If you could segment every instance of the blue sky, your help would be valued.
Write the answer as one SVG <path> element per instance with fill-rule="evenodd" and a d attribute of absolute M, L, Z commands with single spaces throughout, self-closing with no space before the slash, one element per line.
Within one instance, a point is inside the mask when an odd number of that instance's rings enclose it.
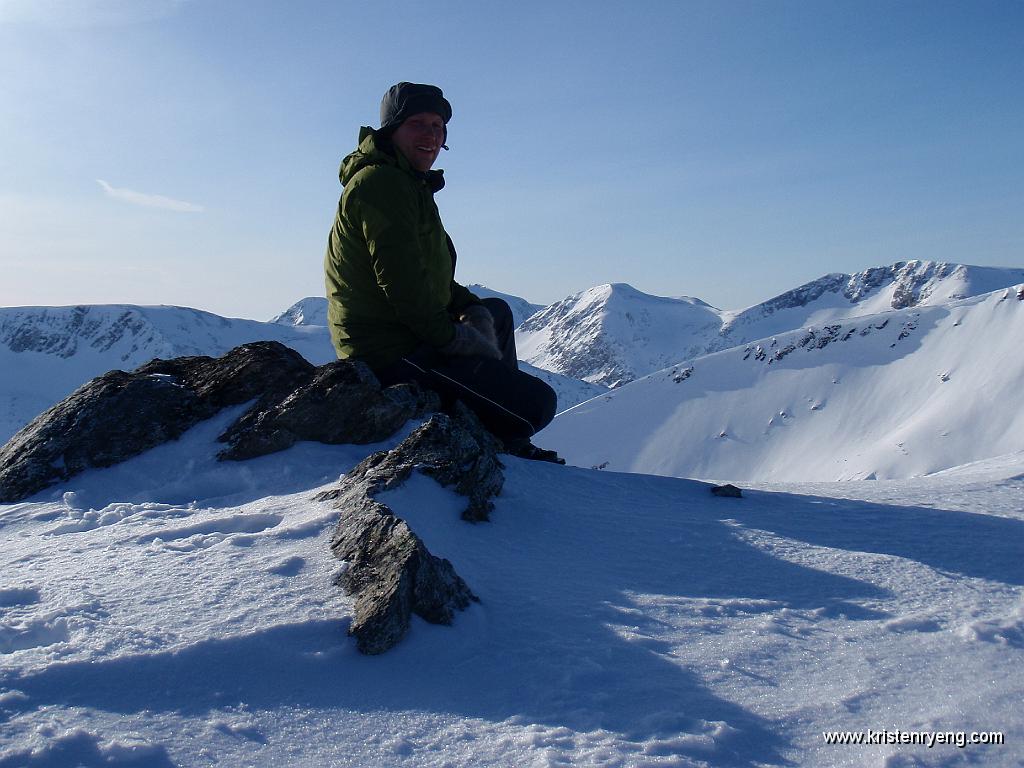
<path fill-rule="evenodd" d="M 448 146 L 438 163 L 449 180 L 437 203 L 460 252 L 459 278 L 546 303 L 603 282 L 627 282 L 650 294 L 696 296 L 726 310 L 745 307 L 828 272 L 850 272 L 899 260 L 925 259 L 1024 267 L 1024 2 L 755 2 L 403 2 L 175 0 L 0 0 L 0 301 L 0 305 L 91 303 L 183 304 L 228 315 L 266 319 L 305 295 L 322 295 L 321 258 L 340 190 L 337 164 L 355 146 L 359 125 L 376 124 L 380 97 L 390 84 L 404 79 L 440 85 L 454 106 Z"/>

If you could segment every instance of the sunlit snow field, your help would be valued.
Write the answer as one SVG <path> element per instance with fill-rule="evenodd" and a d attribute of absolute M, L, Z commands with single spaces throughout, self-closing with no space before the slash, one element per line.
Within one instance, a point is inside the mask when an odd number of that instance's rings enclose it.
<path fill-rule="evenodd" d="M 352 604 L 330 581 L 340 566 L 327 547 L 338 511 L 310 499 L 377 447 L 298 445 L 287 452 L 237 464 L 213 462 L 214 438 L 236 413 L 225 412 L 173 442 L 111 469 L 89 472 L 27 502 L 0 507 L 0 766 L 259 766 L 850 765 L 1019 765 L 1024 754 L 1024 456 L 1010 456 L 928 478 L 746 488 L 743 499 L 715 498 L 696 481 L 605 472 L 506 459 L 506 483 L 489 524 L 461 522 L 462 499 L 421 475 L 383 498 L 438 555 L 449 558 L 481 600 L 445 628 L 417 621 L 399 646 L 378 658 L 361 656 L 345 633 Z M 1004 747 L 825 745 L 822 730 L 1003 731 Z"/>

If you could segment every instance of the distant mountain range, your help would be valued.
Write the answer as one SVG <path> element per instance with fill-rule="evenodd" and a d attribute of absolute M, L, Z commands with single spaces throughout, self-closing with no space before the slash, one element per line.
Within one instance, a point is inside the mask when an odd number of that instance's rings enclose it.
<path fill-rule="evenodd" d="M 814 323 L 675 364 L 563 413 L 537 439 L 580 466 L 675 476 L 751 482 L 904 478 L 1024 451 L 1024 273 L 1018 285 L 969 298 L 950 300 L 952 291 L 972 292 L 985 281 L 970 282 L 971 267 L 949 272 L 955 283 L 937 277 L 929 293 L 898 292 L 906 283 L 879 282 L 859 297 L 848 297 L 844 290 L 861 279 L 824 279 L 802 295 L 791 291 L 792 302 L 776 302 L 777 313 L 762 310 L 740 314 L 765 318 L 765 325 L 749 324 L 746 328 L 770 328 L 782 311 L 816 319 Z M 852 318 L 851 307 L 875 308 L 885 301 L 906 307 Z"/>
<path fill-rule="evenodd" d="M 559 416 L 542 438 L 580 464 L 635 471 L 711 478 L 803 480 L 906 476 L 1024 449 L 1022 368 L 1024 271 L 929 262 L 902 262 L 853 274 L 830 274 L 750 308 L 725 312 L 695 298 L 657 298 L 620 283 L 597 286 L 545 307 L 479 286 L 470 286 L 479 295 L 504 297 L 518 320 L 517 341 L 523 368 L 547 380 L 558 392 L 560 411 L 590 401 Z M 232 319 L 182 307 L 97 306 L 0 308 L 0 441 L 91 378 L 113 368 L 132 369 L 156 357 L 222 353 L 244 342 L 271 338 L 292 347 L 316 365 L 335 359 L 326 324 L 326 299 L 304 298 L 269 322 Z"/>
<path fill-rule="evenodd" d="M 594 287 L 551 305 L 527 319 L 516 332 L 521 357 L 536 366 L 614 388 L 682 360 L 728 348 L 796 328 L 896 309 L 936 305 L 1024 282 L 1024 269 L 1003 269 L 911 260 L 854 274 L 832 273 L 742 311 L 722 311 L 698 299 L 656 297 L 640 292 L 626 284 L 616 283 Z"/>
<path fill-rule="evenodd" d="M 0 308 L 0 440 L 5 441 L 35 416 L 63 398 L 90 379 L 112 369 L 131 370 L 156 357 L 167 358 L 191 355 L 219 356 L 237 345 L 258 340 L 275 340 L 294 348 L 314 364 L 323 364 L 336 357 L 324 328 L 275 324 L 243 319 L 230 319 L 199 310 L 171 306 L 85 305 L 69 307 L 28 307 Z"/>

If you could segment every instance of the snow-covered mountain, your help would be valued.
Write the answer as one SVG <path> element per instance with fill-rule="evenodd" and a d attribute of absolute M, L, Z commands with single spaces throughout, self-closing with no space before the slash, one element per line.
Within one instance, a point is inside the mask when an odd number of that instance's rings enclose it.
<path fill-rule="evenodd" d="M 869 269 L 855 274 L 833 273 L 743 311 L 723 313 L 721 349 L 796 328 L 827 323 L 847 318 L 921 306 L 933 306 L 994 291 L 1024 282 L 1024 269 L 996 268 L 924 261 L 910 261 Z"/>
<path fill-rule="evenodd" d="M 219 356 L 237 345 L 258 340 L 275 340 L 293 348 L 314 364 L 323 364 L 335 358 L 326 329 L 270 323 L 241 319 L 231 319 L 195 309 L 169 306 L 87 305 L 68 307 L 24 307 L 0 308 L 0 443 L 4 441 L 42 411 L 57 402 L 90 379 L 112 369 L 131 370 L 152 359 L 194 355 Z"/>
<path fill-rule="evenodd" d="M 325 297 L 306 297 L 297 302 L 280 314 L 271 319 L 270 322 L 291 325 L 328 326 L 327 301 Z"/>
<path fill-rule="evenodd" d="M 327 325 L 327 300 L 323 297 L 306 297 L 275 317 L 269 322 L 282 323 L 292 325 Z M 542 305 L 534 304 L 521 297 L 496 291 L 478 284 L 474 284 L 466 287 L 480 298 L 496 297 L 503 299 L 508 303 L 512 311 L 515 325 L 519 326 L 523 321 L 544 307 Z"/>
<path fill-rule="evenodd" d="M 4 768 L 170 768 L 198 766 L 335 766 L 445 768 L 528 766 L 674 766 L 685 768 L 828 766 L 1019 766 L 1024 733 L 1024 569 L 1019 551 L 1024 528 L 1024 462 L 1020 455 L 938 478 L 744 489 L 744 498 L 714 498 L 704 484 L 687 480 L 586 470 L 503 457 L 505 481 L 488 524 L 460 520 L 465 499 L 420 473 L 379 497 L 439 556 L 447 559 L 481 599 L 444 627 L 416 619 L 402 642 L 382 657 L 362 657 L 347 634 L 355 607 L 333 582 L 342 567 L 328 548 L 340 511 L 311 499 L 372 451 L 393 447 L 403 435 L 374 446 L 298 444 L 287 451 L 244 462 L 215 462 L 216 437 L 239 412 L 232 408 L 172 441 L 114 467 L 89 471 L 22 503 L 0 506 L 0 765 Z M 857 737 L 882 729 L 914 736 L 1000 732 L 1005 744 L 829 744 L 822 732 L 850 731 Z"/>
<path fill-rule="evenodd" d="M 574 295 L 551 305 L 528 320 L 516 333 L 521 356 L 536 366 L 607 386 L 618 386 L 687 358 L 717 351 L 792 329 L 896 309 L 935 305 L 992 291 L 1024 281 L 1023 269 L 991 268 L 913 260 L 867 270 L 853 275 L 834 272 L 746 310 L 721 311 L 697 299 L 653 297 L 623 284 L 603 285 Z"/>
<path fill-rule="evenodd" d="M 811 326 L 677 364 L 561 414 L 538 438 L 577 465 L 655 474 L 750 481 L 900 478 L 920 475 L 1024 449 L 1024 284 L 975 297 L 932 306 L 920 296 L 909 308 Z"/>
<path fill-rule="evenodd" d="M 535 366 L 610 387 L 619 386 L 647 373 L 703 351 L 710 339 L 714 339 L 722 326 L 721 312 L 698 299 L 657 297 L 645 294 L 622 282 L 602 285 L 580 292 L 547 307 L 531 317 L 518 328 L 516 336 L 520 356 Z"/>

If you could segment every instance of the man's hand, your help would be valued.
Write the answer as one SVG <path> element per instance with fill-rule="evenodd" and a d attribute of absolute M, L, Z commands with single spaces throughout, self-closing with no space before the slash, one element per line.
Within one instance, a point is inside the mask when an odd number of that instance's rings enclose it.
<path fill-rule="evenodd" d="M 449 343 L 439 348 L 441 353 L 454 356 L 466 356 L 477 355 L 500 360 L 502 356 L 497 347 L 480 332 L 470 325 L 464 322 L 455 323 L 455 336 Z"/>
<path fill-rule="evenodd" d="M 459 319 L 462 323 L 471 327 L 483 335 L 497 350 L 499 347 L 496 335 L 493 316 L 485 306 L 480 304 L 473 304 L 466 307 Z"/>

